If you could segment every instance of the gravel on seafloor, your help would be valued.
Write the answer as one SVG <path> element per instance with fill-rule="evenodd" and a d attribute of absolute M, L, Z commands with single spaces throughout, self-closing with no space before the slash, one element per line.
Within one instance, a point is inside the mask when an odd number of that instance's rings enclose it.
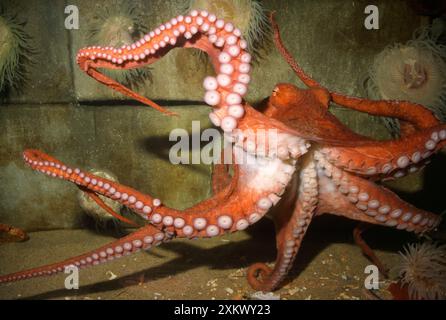
<path fill-rule="evenodd" d="M 231 299 L 235 300 L 250 299 L 347 299 L 351 300 L 370 299 L 371 295 L 364 291 L 365 267 L 371 263 L 361 254 L 360 248 L 350 242 L 327 242 L 323 245 L 316 243 L 322 239 L 314 235 L 304 243 L 291 271 L 280 289 L 272 293 L 258 293 L 250 287 L 246 279 L 247 267 L 253 263 L 264 262 L 272 268 L 275 254 L 274 238 L 258 235 L 253 236 L 246 232 L 224 235 L 224 240 L 217 238 L 190 241 L 183 239 L 177 239 L 147 252 L 142 252 L 93 267 L 80 270 L 80 290 L 64 290 L 64 275 L 60 274 L 52 277 L 36 278 L 0 286 L 0 299 L 34 298 L 39 299 L 160 299 Z M 0 246 L 0 274 L 16 271 L 21 268 L 27 268 L 57 261 L 57 257 L 62 259 L 94 249 L 112 240 L 109 236 L 100 235 L 86 230 L 30 232 L 30 240 L 23 243 L 10 243 Z M 374 251 L 388 267 L 394 267 L 399 258 L 396 250 L 378 250 Z M 392 298 L 386 289 L 389 283 L 380 278 L 380 290 L 373 293 L 383 299 Z"/>

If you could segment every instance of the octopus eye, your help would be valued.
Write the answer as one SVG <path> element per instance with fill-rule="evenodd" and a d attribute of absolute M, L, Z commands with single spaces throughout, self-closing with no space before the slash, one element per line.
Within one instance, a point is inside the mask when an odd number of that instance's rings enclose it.
<path fill-rule="evenodd" d="M 275 96 L 278 94 L 279 90 L 279 88 L 277 87 L 275 87 L 272 92 L 272 95 Z"/>

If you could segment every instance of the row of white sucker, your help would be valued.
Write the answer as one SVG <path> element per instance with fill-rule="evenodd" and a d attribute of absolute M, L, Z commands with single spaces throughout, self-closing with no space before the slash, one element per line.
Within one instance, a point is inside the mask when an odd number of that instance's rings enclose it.
<path fill-rule="evenodd" d="M 161 25 L 131 45 L 126 45 L 119 48 L 94 46 L 81 49 L 77 56 L 78 64 L 81 59 L 100 60 L 105 60 L 117 65 L 124 65 L 128 62 L 142 61 L 155 56 L 159 50 L 176 44 L 179 37 L 183 37 L 188 41 L 198 33 L 205 35 L 212 44 L 221 50 L 218 57 L 219 64 L 216 77 L 207 76 L 204 80 L 203 85 L 206 91 L 204 101 L 211 106 L 221 107 L 215 112 L 211 112 L 209 116 L 213 124 L 222 128 L 227 133 L 237 127 L 237 120 L 244 116 L 244 110 L 242 103 L 242 97 L 246 94 L 248 85 L 250 81 L 251 61 L 251 55 L 246 51 L 247 43 L 241 36 L 241 31 L 230 23 L 218 18 L 213 14 L 203 11 L 192 10 L 187 16 L 180 15 Z"/>
<path fill-rule="evenodd" d="M 408 231 L 422 232 L 428 229 L 435 227 L 440 221 L 437 217 L 419 212 L 415 214 L 410 211 L 404 212 L 403 208 L 397 207 L 393 207 L 385 202 L 381 203 L 378 199 L 374 199 L 366 190 L 361 190 L 361 188 L 347 177 L 348 174 L 343 172 L 342 170 L 334 166 L 319 152 L 315 152 L 315 158 L 318 162 L 319 167 L 327 177 L 331 179 L 337 187 L 340 193 L 347 197 L 348 200 L 360 210 L 377 221 L 391 227 L 395 227 L 398 229 L 405 229 Z"/>
<path fill-rule="evenodd" d="M 415 172 L 419 170 L 420 166 L 427 163 L 426 159 L 430 157 L 437 147 L 439 143 L 446 140 L 446 129 L 440 129 L 432 132 L 425 142 L 421 149 L 417 150 L 410 154 L 403 154 L 397 157 L 394 161 L 385 163 L 379 168 L 376 166 L 367 167 L 364 172 L 366 175 L 373 176 L 378 174 L 387 175 L 391 173 L 393 178 L 400 178 L 406 175 L 406 174 Z M 350 167 L 351 163 L 350 159 L 343 159 L 341 153 L 334 148 L 322 148 L 321 151 L 331 163 L 337 166 L 345 166 L 349 171 L 356 172 L 359 168 Z M 375 161 L 373 158 L 371 161 Z"/>
<path fill-rule="evenodd" d="M 161 201 L 155 198 L 149 203 L 144 198 L 138 199 L 138 195 L 119 191 L 121 187 L 117 184 L 110 181 L 102 181 L 99 177 L 95 177 L 91 174 L 83 171 L 78 168 L 72 168 L 60 163 L 56 161 L 45 161 L 25 152 L 23 156 L 26 163 L 30 165 L 33 169 L 50 176 L 71 181 L 76 184 L 84 186 L 91 190 L 98 192 L 129 207 L 144 218 L 156 225 L 162 224 L 166 227 L 172 226 L 176 229 L 181 231 L 185 236 L 192 236 L 194 233 L 204 231 L 208 237 L 216 236 L 227 230 L 236 230 L 240 231 L 245 229 L 251 224 L 257 222 L 270 209 L 272 205 L 277 203 L 281 199 L 277 195 L 271 194 L 258 200 L 256 206 L 257 210 L 244 217 L 242 217 L 234 222 L 232 216 L 223 214 L 217 217 L 216 225 L 208 223 L 207 219 L 203 217 L 199 217 L 191 218 L 193 223 L 187 224 L 185 219 L 181 217 L 174 217 L 171 215 L 166 215 L 156 212 L 156 208 L 161 206 Z"/>

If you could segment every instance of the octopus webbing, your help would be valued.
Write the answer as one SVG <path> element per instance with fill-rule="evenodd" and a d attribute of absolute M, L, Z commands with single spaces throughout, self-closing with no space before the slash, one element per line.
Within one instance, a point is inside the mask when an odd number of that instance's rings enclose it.
<path fill-rule="evenodd" d="M 271 15 L 275 43 L 281 54 L 300 78 L 310 88 L 302 89 L 290 84 L 277 84 L 260 112 L 243 99 L 250 82 L 251 58 L 239 29 L 207 12 L 193 10 L 187 15 L 174 18 L 160 26 L 132 45 L 119 48 L 93 46 L 79 50 L 77 57 L 78 66 L 90 76 L 111 88 L 169 115 L 171 112 L 100 73 L 97 68 L 128 69 L 154 63 L 172 49 L 178 47 L 201 49 L 208 54 L 217 75 L 206 77 L 203 82 L 205 90 L 204 100 L 213 110 L 209 116 L 214 125 L 220 127 L 232 142 L 230 146 L 234 160 L 232 164 L 217 164 L 213 174 L 214 196 L 186 210 L 177 210 L 164 205 L 160 200 L 131 188 L 68 165 L 38 150 L 26 150 L 23 155 L 25 163 L 35 170 L 51 176 L 72 182 L 100 202 L 98 194 L 122 203 L 149 223 L 129 235 L 95 250 L 60 262 L 0 277 L 2 283 L 55 274 L 72 265 L 84 268 L 137 252 L 176 238 L 194 238 L 213 237 L 246 229 L 270 212 L 276 227 L 277 258 L 273 269 L 262 263 L 253 264 L 248 270 L 248 281 L 255 290 L 271 291 L 279 288 L 291 267 L 311 221 L 316 216 L 327 213 L 377 225 L 382 225 L 417 233 L 425 233 L 436 227 L 440 221 L 439 216 L 414 207 L 400 199 L 396 194 L 375 182 L 385 179 L 399 177 L 419 169 L 430 156 L 446 145 L 446 128 L 424 106 L 402 101 L 374 101 L 351 97 L 330 91 L 306 75 L 282 44 L 278 28 Z M 330 102 L 374 115 L 398 118 L 401 123 L 402 135 L 400 139 L 379 141 L 354 133 L 327 110 Z"/>

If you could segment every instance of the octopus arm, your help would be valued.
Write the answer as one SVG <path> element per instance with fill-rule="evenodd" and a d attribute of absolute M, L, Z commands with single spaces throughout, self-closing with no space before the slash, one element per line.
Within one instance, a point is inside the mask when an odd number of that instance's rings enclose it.
<path fill-rule="evenodd" d="M 400 199 L 396 194 L 389 190 L 372 182 L 332 166 L 323 155 L 319 153 L 315 153 L 317 164 L 320 190 L 318 210 L 318 214 L 326 213 L 330 213 L 344 216 L 348 218 L 364 222 L 403 229 L 419 233 L 423 233 L 434 229 L 440 222 L 440 217 L 432 213 L 417 208 Z"/>
<path fill-rule="evenodd" d="M 161 25 L 131 45 L 118 48 L 94 46 L 81 49 L 77 55 L 77 62 L 80 68 L 90 76 L 111 88 L 131 98 L 141 102 L 169 115 L 174 114 L 147 98 L 140 95 L 98 71 L 99 68 L 118 69 L 130 69 L 152 64 L 164 56 L 172 49 L 179 47 L 200 49 L 208 54 L 218 76 L 211 76 L 204 78 L 203 85 L 206 91 L 204 99 L 207 104 L 215 108 L 215 112 L 210 114 L 211 121 L 225 131 L 229 132 L 236 128 L 238 120 L 244 116 L 243 97 L 247 91 L 247 87 L 250 82 L 251 56 L 247 51 L 247 43 L 241 36 L 241 31 L 229 23 L 206 11 L 193 10 L 187 16 L 180 15 Z"/>
<path fill-rule="evenodd" d="M 131 225 L 135 227 L 138 226 L 136 223 L 129 219 L 128 219 L 117 213 L 111 208 L 95 193 L 94 192 L 83 187 L 79 187 L 80 191 L 81 190 L 92 200 L 99 206 L 107 212 L 112 216 L 121 221 L 127 224 Z"/>
<path fill-rule="evenodd" d="M 322 147 L 320 150 L 328 161 L 335 166 L 344 170 L 376 179 L 394 178 L 398 178 L 418 170 L 423 166 L 425 161 L 435 153 L 441 150 L 446 144 L 446 125 L 438 125 L 409 135 L 397 140 L 381 141 L 376 141 L 368 145 L 364 145 L 355 147 Z"/>
<path fill-rule="evenodd" d="M 169 240 L 170 235 L 150 225 L 147 225 L 125 237 L 94 250 L 88 252 L 62 261 L 31 269 L 0 276 L 0 283 L 13 282 L 41 276 L 48 276 L 64 272 L 66 268 L 73 266 L 81 268 L 95 265 L 137 252 L 142 249 L 148 249 L 153 246 L 160 244 Z"/>
<path fill-rule="evenodd" d="M 99 72 L 96 68 L 100 66 L 100 64 L 96 64 L 86 61 L 84 67 L 83 67 L 87 74 L 95 79 L 99 82 L 123 94 L 144 104 L 152 107 L 155 109 L 168 115 L 176 115 L 176 114 L 167 110 L 159 105 L 153 101 L 147 98 L 136 93 L 130 89 L 107 76 Z"/>
<path fill-rule="evenodd" d="M 160 200 L 131 188 L 95 175 L 77 168 L 73 168 L 50 156 L 38 150 L 28 150 L 24 152 L 24 161 L 35 170 L 51 176 L 72 182 L 78 186 L 99 195 L 105 196 L 121 203 L 148 221 L 150 225 L 144 227 L 122 239 L 83 255 L 54 264 L 0 277 L 0 282 L 7 282 L 25 279 L 31 277 L 47 275 L 63 271 L 67 265 L 87 266 L 107 261 L 123 254 L 135 252 L 140 249 L 148 249 L 157 240 L 160 244 L 164 239 L 176 237 L 192 238 L 201 237 L 213 237 L 228 232 L 233 232 L 243 230 L 260 220 L 273 205 L 277 204 L 291 179 L 295 169 L 294 165 L 287 164 L 278 159 L 259 159 L 247 153 L 241 147 L 234 147 L 234 160 L 240 163 L 230 184 L 216 195 L 187 210 L 177 210 L 163 205 Z"/>
<path fill-rule="evenodd" d="M 257 263 L 250 266 L 248 270 L 248 281 L 255 290 L 270 291 L 275 290 L 281 284 L 291 268 L 300 248 L 301 244 L 315 212 L 318 201 L 318 188 L 316 168 L 314 162 L 306 161 L 302 170 L 291 185 L 286 197 L 287 201 L 283 201 L 279 207 L 275 208 L 273 218 L 276 229 L 276 239 L 277 255 L 274 267 L 272 269 L 263 263 Z"/>
<path fill-rule="evenodd" d="M 383 100 L 377 101 L 349 96 L 334 92 L 328 91 L 330 96 L 330 100 L 339 105 L 363 112 L 378 116 L 394 117 L 412 124 L 418 129 L 428 128 L 439 124 L 439 122 L 430 110 L 419 104 L 403 101 L 389 101 Z M 274 32 L 274 41 L 277 48 L 286 61 L 305 85 L 311 88 L 323 89 L 323 86 L 306 74 L 283 44 L 281 38 L 278 26 L 274 19 L 273 13 L 270 17 Z"/>
<path fill-rule="evenodd" d="M 372 100 L 348 96 L 338 93 L 332 92 L 331 95 L 333 103 L 355 110 L 367 113 L 371 115 L 396 118 L 411 124 L 415 127 L 416 130 L 425 129 L 440 124 L 439 120 L 434 115 L 431 111 L 422 105 L 406 101 L 376 100 Z"/>

